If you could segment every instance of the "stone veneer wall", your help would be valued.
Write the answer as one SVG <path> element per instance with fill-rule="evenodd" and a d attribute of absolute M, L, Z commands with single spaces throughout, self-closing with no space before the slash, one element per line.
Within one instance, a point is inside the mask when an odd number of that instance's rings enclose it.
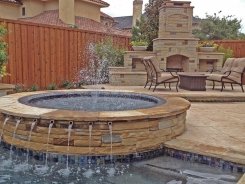
<path fill-rule="evenodd" d="M 183 133 L 185 129 L 186 112 L 182 112 L 182 113 L 168 117 L 151 119 L 126 121 L 118 121 L 112 122 L 113 130 L 113 149 L 112 151 L 113 155 L 126 155 L 138 152 L 144 152 L 162 147 L 165 141 L 169 140 Z M 30 133 L 31 123 L 35 120 L 31 118 L 23 118 L 17 129 L 15 138 L 13 138 L 13 134 L 17 120 L 12 115 L 10 119 L 4 127 L 3 141 L 8 144 L 12 144 L 18 147 L 26 149 L 28 148 L 35 151 L 46 152 L 48 147 L 48 152 L 51 152 L 63 154 L 67 154 L 68 136 L 67 128 L 70 122 L 68 121 L 55 121 L 54 125 L 51 131 L 49 143 L 47 147 L 48 127 L 51 120 L 42 120 L 38 119 L 33 131 L 30 143 L 27 141 Z M 91 143 L 91 147 L 89 150 L 89 122 L 84 122 L 74 122 L 70 140 L 70 149 L 69 154 L 90 155 L 103 155 L 110 154 L 110 133 L 108 127 L 108 122 L 93 122 L 92 138 Z M 1 113 L 0 120 L 0 127 L 3 127 L 3 123 L 6 117 Z"/>
<path fill-rule="evenodd" d="M 10 117 L 5 126 L 4 125 L 3 140 L 6 144 L 11 144 L 16 147 L 47 153 L 45 151 L 56 153 L 67 154 L 68 136 L 68 127 L 72 120 L 73 124 L 71 134 L 69 155 L 110 155 L 111 151 L 110 132 L 108 123 L 112 123 L 113 137 L 113 155 L 126 155 L 133 154 L 137 152 L 147 152 L 151 150 L 155 150 L 162 146 L 165 142 L 183 133 L 185 129 L 186 113 L 190 106 L 190 102 L 181 98 L 175 97 L 166 97 L 156 96 L 164 99 L 165 103 L 149 108 L 124 111 L 104 111 L 98 112 L 65 110 L 59 109 L 52 109 L 33 107 L 20 103 L 19 98 L 37 94 L 46 94 L 50 91 L 37 91 L 39 92 L 19 93 L 6 96 L 0 98 L 0 133 L 7 115 Z M 93 126 L 91 145 L 91 149 L 89 149 L 89 126 L 92 122 Z M 32 137 L 29 144 L 27 140 L 30 133 L 31 124 L 36 120 L 36 123 L 33 130 Z M 49 145 L 47 146 L 48 131 L 51 121 L 54 121 L 50 136 Z M 16 135 L 14 139 L 13 136 L 18 118 L 22 119 L 16 131 Z M 74 90 L 77 92 L 96 91 L 83 89 L 84 90 Z M 58 90 L 53 92 L 61 92 L 65 93 L 71 90 Z M 109 92 L 119 92 L 114 90 L 106 90 Z M 130 94 L 135 92 L 123 91 Z"/>
<path fill-rule="evenodd" d="M 167 65 L 167 59 L 169 56 L 180 55 L 189 58 L 188 65 L 189 66 L 186 72 L 189 71 L 191 72 L 198 71 L 198 54 L 196 49 L 198 44 L 198 39 L 194 39 L 180 38 L 176 39 L 174 38 L 168 39 L 164 39 L 158 38 L 153 41 L 153 46 L 154 50 L 157 54 L 157 58 L 160 64 L 160 68 L 166 69 Z"/>
<path fill-rule="evenodd" d="M 117 86 L 115 85 L 128 86 L 140 86 L 145 85 L 146 79 L 147 78 L 145 69 L 143 65 L 138 61 L 136 61 L 138 62 L 133 64 L 133 60 L 137 60 L 140 58 L 146 57 L 149 56 L 155 56 L 155 53 L 146 51 L 126 51 L 124 55 L 124 67 L 110 67 L 109 70 L 109 83 L 112 85 Z M 136 64 L 136 68 L 134 70 L 133 65 Z"/>

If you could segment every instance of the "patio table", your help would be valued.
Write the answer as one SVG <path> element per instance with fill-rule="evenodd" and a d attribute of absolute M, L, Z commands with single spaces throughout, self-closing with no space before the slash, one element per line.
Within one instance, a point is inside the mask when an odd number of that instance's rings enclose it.
<path fill-rule="evenodd" d="M 196 72 L 192 73 L 186 72 L 185 72 L 177 74 L 179 75 L 180 83 L 179 88 L 192 91 L 206 91 L 206 80 L 207 76 L 203 73 Z"/>

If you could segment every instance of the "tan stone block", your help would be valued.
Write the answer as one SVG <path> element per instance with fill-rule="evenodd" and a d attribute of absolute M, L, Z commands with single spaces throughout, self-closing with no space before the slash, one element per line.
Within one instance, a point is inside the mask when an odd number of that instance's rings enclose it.
<path fill-rule="evenodd" d="M 53 138 L 52 144 L 54 145 L 67 146 L 68 146 L 68 138 L 64 139 L 66 138 L 60 139 L 62 138 Z M 69 144 L 70 146 L 74 146 L 74 140 L 72 139 L 70 139 Z"/>
<path fill-rule="evenodd" d="M 150 123 L 147 121 L 136 121 L 134 122 L 121 122 L 113 123 L 113 130 L 128 130 L 132 129 L 130 130 L 141 129 L 150 128 Z"/>
<path fill-rule="evenodd" d="M 167 129 L 156 130 L 158 131 L 153 131 L 149 133 L 149 137 L 161 137 L 169 135 L 172 133 L 172 129 L 170 128 L 165 128 Z"/>
<path fill-rule="evenodd" d="M 117 147 L 122 147 L 122 143 L 113 143 L 112 146 L 112 148 Z M 103 144 L 102 142 L 101 147 L 111 147 L 111 144 Z"/>
<path fill-rule="evenodd" d="M 88 147 L 89 145 L 89 139 L 87 140 L 74 140 L 74 146 L 79 147 Z M 91 147 L 96 147 L 101 146 L 101 141 L 99 140 L 91 140 Z"/>
<path fill-rule="evenodd" d="M 146 139 L 141 141 L 137 141 L 136 147 L 137 151 L 148 150 L 154 149 L 158 147 L 161 147 L 159 146 L 163 144 L 161 143 L 163 143 L 161 139 L 155 138 L 157 139 Z"/>
<path fill-rule="evenodd" d="M 180 124 L 176 126 L 171 128 L 172 130 L 172 135 L 175 136 L 181 135 L 185 130 L 185 125 L 184 124 Z"/>
<path fill-rule="evenodd" d="M 159 123 L 159 128 L 160 130 L 163 129 L 169 128 L 175 126 L 177 124 L 176 119 L 170 118 L 163 118 Z"/>
<path fill-rule="evenodd" d="M 122 145 L 127 146 L 135 146 L 137 142 L 137 139 L 135 138 L 129 138 L 127 139 L 123 139 L 122 144 Z"/>
<path fill-rule="evenodd" d="M 139 132 L 134 132 L 122 133 L 121 136 L 123 139 L 126 138 L 137 138 L 137 139 L 141 137 L 149 137 L 150 132 L 149 131 L 149 130 L 145 131 Z"/>
<path fill-rule="evenodd" d="M 47 144 L 48 138 L 47 136 L 42 137 L 34 136 L 32 134 L 31 140 L 29 140 L 33 143 L 34 142 L 38 143 Z M 49 140 L 49 144 L 52 144 L 53 142 L 53 138 L 50 137 Z"/>

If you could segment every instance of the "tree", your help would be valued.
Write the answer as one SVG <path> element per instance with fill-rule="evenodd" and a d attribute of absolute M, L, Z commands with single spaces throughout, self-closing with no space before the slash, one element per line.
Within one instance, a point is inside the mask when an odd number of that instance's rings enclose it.
<path fill-rule="evenodd" d="M 149 40 L 149 45 L 148 50 L 152 50 L 153 48 L 153 44 L 152 40 L 158 37 L 159 23 L 159 8 L 163 3 L 164 2 L 169 0 L 149 0 L 145 7 L 145 15 L 144 13 L 145 19 L 145 26 L 144 26 L 146 30 L 146 35 L 148 42 Z"/>
<path fill-rule="evenodd" d="M 137 20 L 136 23 L 136 27 L 135 25 L 132 29 L 132 43 L 133 45 L 137 43 L 138 44 L 148 45 L 149 41 L 147 35 L 147 26 L 144 16 L 141 16 L 140 20 Z"/>
<path fill-rule="evenodd" d="M 200 30 L 193 30 L 194 35 L 202 40 L 214 40 L 233 39 L 240 39 L 244 38 L 244 34 L 240 32 L 241 28 L 241 20 L 238 19 L 230 15 L 221 17 L 217 14 L 221 13 L 221 11 L 218 13 L 214 13 L 214 15 L 210 15 L 206 14 L 206 18 L 202 20 L 201 21 L 200 26 Z"/>
<path fill-rule="evenodd" d="M 6 25 L 0 24 L 0 77 L 4 76 L 5 74 L 6 76 L 6 71 L 7 55 L 7 45 L 5 41 L 4 42 L 4 37 L 7 33 L 7 30 L 5 26 Z"/>

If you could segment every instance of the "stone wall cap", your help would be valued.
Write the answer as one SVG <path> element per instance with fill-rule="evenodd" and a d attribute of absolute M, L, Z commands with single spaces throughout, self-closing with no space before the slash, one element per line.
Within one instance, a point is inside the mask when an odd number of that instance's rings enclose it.
<path fill-rule="evenodd" d="M 107 67 L 110 69 L 129 69 L 126 67 Z"/>
<path fill-rule="evenodd" d="M 129 53 L 130 54 L 136 54 L 138 53 L 143 54 L 141 53 L 150 54 L 156 54 L 154 52 L 150 51 L 125 51 L 125 54 Z"/>
<path fill-rule="evenodd" d="M 137 92 L 132 91 L 122 90 L 105 90 L 79 89 L 76 90 L 62 90 L 50 91 L 28 92 L 20 93 L 9 95 L 5 97 L 0 97 L 0 112 L 10 115 L 22 117 L 35 118 L 39 118 L 47 120 L 53 120 L 86 121 L 116 121 L 116 122 L 132 120 L 140 120 L 148 118 L 151 119 L 167 117 L 173 116 L 182 113 L 186 112 L 190 107 L 190 102 L 182 98 L 176 97 L 168 97 L 161 95 L 150 95 L 153 96 L 163 98 L 167 102 L 162 104 L 155 106 L 151 108 L 130 110 L 122 111 L 103 111 L 99 112 L 85 111 L 78 111 L 57 109 L 53 109 L 34 107 L 22 104 L 18 100 L 23 97 L 32 95 L 37 94 L 53 92 L 66 92 L 73 91 L 71 92 L 94 91 L 98 91 L 121 92 L 135 93 Z M 144 94 L 146 93 L 138 92 L 137 94 Z"/>
<path fill-rule="evenodd" d="M 200 55 L 224 55 L 224 53 L 216 52 L 197 52 L 199 56 Z"/>
<path fill-rule="evenodd" d="M 128 71 L 120 71 L 114 72 L 110 71 L 110 75 L 118 75 L 122 74 L 133 75 L 145 75 L 146 73 L 147 72 L 142 72 L 136 71 L 132 72 L 130 71 L 126 72 Z"/>
<path fill-rule="evenodd" d="M 0 90 L 11 90 L 15 88 L 15 85 L 9 84 L 0 83 Z"/>
<path fill-rule="evenodd" d="M 199 39 L 198 38 L 194 38 L 188 37 L 190 38 L 157 38 L 152 41 L 165 40 L 186 40 L 199 41 Z"/>

